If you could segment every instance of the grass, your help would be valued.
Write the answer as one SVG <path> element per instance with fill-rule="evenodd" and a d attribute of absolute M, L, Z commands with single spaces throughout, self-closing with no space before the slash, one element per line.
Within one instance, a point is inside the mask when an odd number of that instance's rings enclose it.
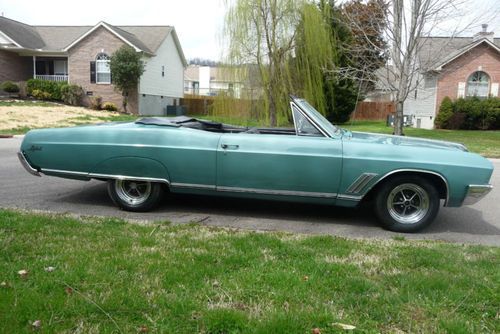
<path fill-rule="evenodd" d="M 42 332 L 133 333 L 147 330 L 152 333 L 311 333 L 312 328 L 319 328 L 323 334 L 344 332 L 335 323 L 356 325 L 355 333 L 400 333 L 405 332 L 444 333 L 498 333 L 500 329 L 499 315 L 500 295 L 500 248 L 398 240 L 349 240 L 327 236 L 307 236 L 295 234 L 247 232 L 194 225 L 176 225 L 159 222 L 146 225 L 132 224 L 117 219 L 83 218 L 77 219 L 59 215 L 51 216 L 0 210 L 0 333 L 32 333 L 35 320 L 40 320 Z M 21 269 L 29 271 L 25 278 L 18 274 Z M 47 267 L 54 267 L 55 271 L 47 272 Z"/>
<path fill-rule="evenodd" d="M 412 128 L 405 128 L 404 133 L 408 136 L 456 142 L 465 144 L 469 150 L 491 158 L 500 158 L 500 131 L 457 130 L 431 130 Z M 386 126 L 385 121 L 357 121 L 341 125 L 341 127 L 354 131 L 370 132 L 379 133 L 392 134 L 393 129 Z"/>
<path fill-rule="evenodd" d="M 62 107 L 65 106 L 59 103 L 58 103 L 43 101 L 18 100 L 3 100 L 5 101 L 0 100 L 0 107 L 20 106 L 39 107 Z"/>
<path fill-rule="evenodd" d="M 32 129 L 29 127 L 16 127 L 18 128 L 4 129 L 0 129 L 0 135 L 20 135 L 24 134 L 30 130 Z"/>
<path fill-rule="evenodd" d="M 140 116 L 136 115 L 126 114 L 120 113 L 122 114 L 113 114 L 101 116 L 90 116 L 88 115 L 76 117 L 68 119 L 68 121 L 76 125 L 88 124 L 92 122 L 93 124 L 96 119 L 105 122 L 116 122 L 125 121 L 125 122 L 137 120 Z"/>

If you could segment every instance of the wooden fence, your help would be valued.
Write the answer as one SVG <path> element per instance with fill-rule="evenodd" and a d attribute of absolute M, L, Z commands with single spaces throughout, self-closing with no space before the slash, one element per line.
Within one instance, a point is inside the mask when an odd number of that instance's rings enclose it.
<path fill-rule="evenodd" d="M 359 102 L 356 108 L 356 110 L 351 116 L 351 120 L 386 120 L 387 116 L 391 114 L 395 113 L 395 103 L 391 102 Z"/>
<path fill-rule="evenodd" d="M 180 99 L 180 105 L 185 108 L 187 114 L 194 115 L 207 115 L 210 109 L 210 107 L 214 102 L 214 97 L 206 96 L 191 96 L 186 94 L 184 97 Z"/>
<path fill-rule="evenodd" d="M 351 120 L 386 120 L 388 115 L 395 113 L 395 104 L 392 102 L 359 102 L 354 113 L 351 114 Z M 215 97 L 207 96 L 185 95 L 185 97 L 180 100 L 180 105 L 184 107 L 187 113 L 191 115 L 206 115 L 210 112 L 215 101 Z M 226 110 L 232 110 L 233 116 L 241 114 L 247 114 L 250 110 L 254 111 L 250 100 L 231 99 L 219 100 L 219 103 L 229 103 L 228 107 L 224 108 Z"/>

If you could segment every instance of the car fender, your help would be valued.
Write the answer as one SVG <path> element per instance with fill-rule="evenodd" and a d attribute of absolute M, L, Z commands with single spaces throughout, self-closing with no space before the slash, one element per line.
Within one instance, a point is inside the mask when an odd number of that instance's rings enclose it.
<path fill-rule="evenodd" d="M 125 156 L 121 157 L 114 157 L 100 162 L 93 167 L 89 174 L 90 177 L 104 179 L 127 179 L 148 180 L 170 184 L 170 177 L 167 169 L 163 164 L 156 160 L 148 158 L 132 156 Z"/>

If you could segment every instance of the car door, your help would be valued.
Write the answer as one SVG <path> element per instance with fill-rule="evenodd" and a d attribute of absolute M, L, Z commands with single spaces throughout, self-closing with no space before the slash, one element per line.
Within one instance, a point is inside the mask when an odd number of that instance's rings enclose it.
<path fill-rule="evenodd" d="M 335 198 L 340 179 L 342 160 L 342 142 L 340 138 L 331 138 L 317 131 L 308 119 L 300 114 L 294 116 L 296 127 L 296 135 L 272 134 L 228 133 L 221 136 L 217 153 L 217 191 L 242 192 L 259 194 L 325 198 Z"/>

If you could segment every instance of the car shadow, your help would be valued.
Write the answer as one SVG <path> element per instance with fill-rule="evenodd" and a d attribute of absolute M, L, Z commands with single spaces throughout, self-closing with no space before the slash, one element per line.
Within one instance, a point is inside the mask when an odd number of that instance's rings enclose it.
<path fill-rule="evenodd" d="M 453 208 L 441 208 L 441 209 L 434 223 L 421 232 L 425 234 L 449 232 L 460 233 L 465 233 L 473 235 L 500 235 L 500 229 L 485 220 L 484 221 L 483 212 L 472 207 L 464 206 L 465 207 Z"/>
<path fill-rule="evenodd" d="M 234 216 L 246 218 L 274 219 L 279 220 L 305 221 L 313 223 L 344 224 L 363 226 L 377 226 L 376 222 L 369 217 L 373 214 L 368 208 L 357 209 L 323 205 L 251 199 L 232 198 L 213 196 L 202 196 L 178 194 L 169 194 L 167 202 L 159 208 L 162 210 L 178 210 L 194 212 L 201 214 L 213 214 L 223 216 Z"/>
<path fill-rule="evenodd" d="M 356 208 L 348 208 L 322 205 L 250 199 L 180 194 L 168 194 L 163 202 L 154 212 L 140 213 L 126 213 L 117 209 L 107 194 L 106 183 L 94 182 L 64 195 L 60 195 L 56 200 L 85 207 L 89 214 L 118 216 L 137 219 L 149 219 L 154 220 L 163 219 L 168 220 L 174 216 L 178 217 L 183 215 L 235 217 L 239 219 L 263 219 L 295 221 L 312 225 L 322 224 L 372 228 L 377 228 L 379 225 L 370 206 L 366 204 Z M 454 233 L 465 233 L 473 235 L 500 235 L 500 229 L 484 220 L 482 212 L 471 207 L 463 207 L 459 208 L 442 208 L 435 221 L 428 227 L 419 233 L 425 234 Z M 92 210 L 91 206 L 96 206 L 96 210 Z"/>

